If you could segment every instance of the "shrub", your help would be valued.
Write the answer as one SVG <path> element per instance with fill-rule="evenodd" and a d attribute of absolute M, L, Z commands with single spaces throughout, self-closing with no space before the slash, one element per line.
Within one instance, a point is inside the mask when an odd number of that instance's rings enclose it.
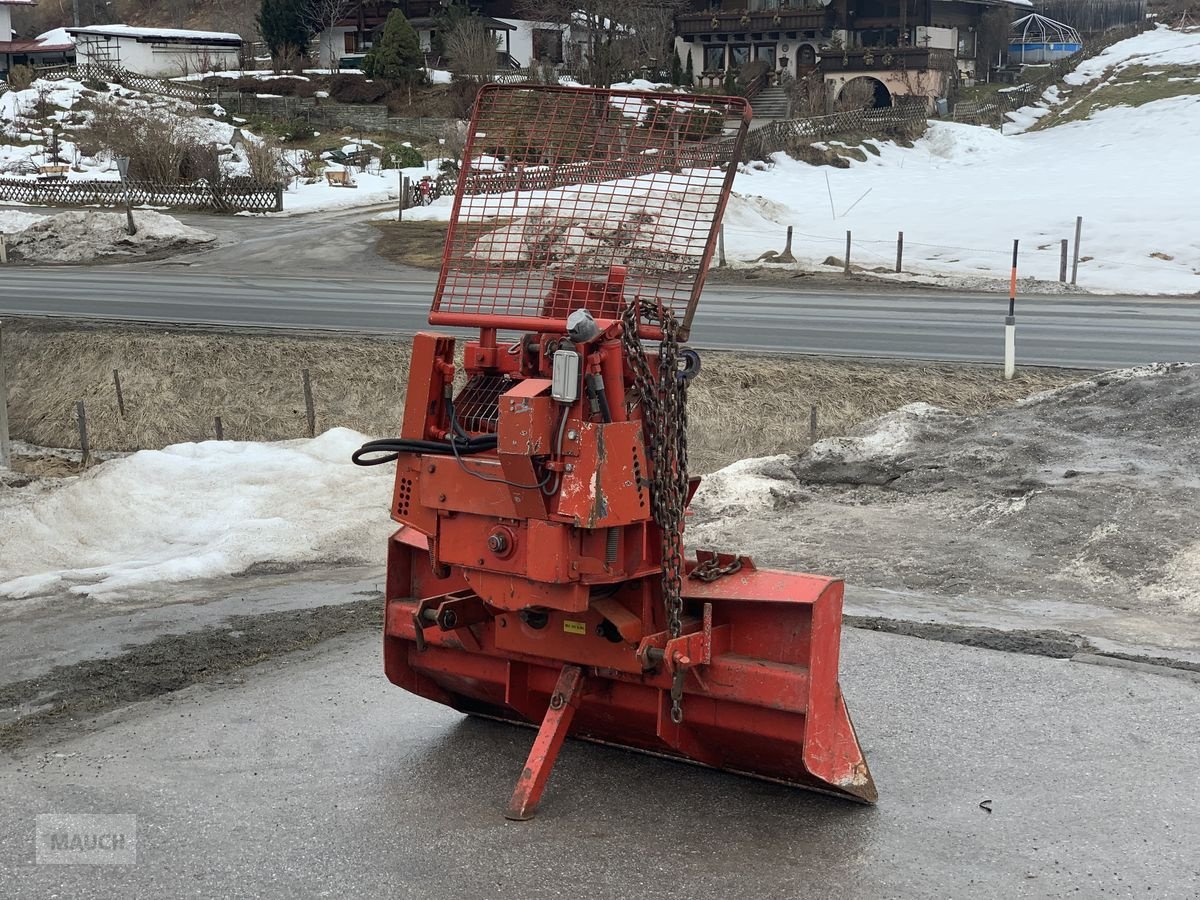
<path fill-rule="evenodd" d="M 314 137 L 316 133 L 311 123 L 301 117 L 293 120 L 283 127 L 281 132 L 283 140 L 287 142 L 296 142 L 308 140 Z"/>
<path fill-rule="evenodd" d="M 770 72 L 771 68 L 768 62 L 764 60 L 755 60 L 744 64 L 738 72 L 736 81 L 739 89 L 744 88 L 761 75 L 765 74 Z"/>
<path fill-rule="evenodd" d="M 26 90 L 31 87 L 36 77 L 36 74 L 32 67 L 25 65 L 15 65 L 9 71 L 7 77 L 7 82 L 10 88 L 17 91 Z"/>
<path fill-rule="evenodd" d="M 329 84 L 329 96 L 336 101 L 344 103 L 377 103 L 383 100 L 387 94 L 389 89 L 385 83 L 377 81 L 369 81 L 360 75 L 340 74 L 331 77 Z"/>
<path fill-rule="evenodd" d="M 680 140 L 689 141 L 699 141 L 721 134 L 724 122 L 723 114 L 718 109 L 682 108 L 670 103 L 649 104 L 642 126 L 652 131 L 665 130 L 678 130 Z"/>
<path fill-rule="evenodd" d="M 384 168 L 412 168 L 424 165 L 424 159 L 421 153 L 413 147 L 404 145 L 386 145 L 382 154 L 382 164 Z"/>
<path fill-rule="evenodd" d="M 250 173 L 250 179 L 259 184 L 273 184 L 278 182 L 284 177 L 284 163 L 281 149 L 271 141 L 266 140 L 259 142 L 249 140 L 244 144 L 243 151 Z"/>
<path fill-rule="evenodd" d="M 130 178 L 161 183 L 186 183 L 202 179 L 214 182 L 220 179 L 220 167 L 214 146 L 193 120 L 165 111 L 103 101 L 95 104 L 93 114 L 87 128 L 77 132 L 76 142 L 83 155 L 94 156 L 103 152 L 130 158 Z"/>

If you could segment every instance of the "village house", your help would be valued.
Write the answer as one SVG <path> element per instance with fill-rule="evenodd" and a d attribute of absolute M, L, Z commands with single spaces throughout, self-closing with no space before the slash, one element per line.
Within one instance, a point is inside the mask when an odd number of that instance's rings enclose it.
<path fill-rule="evenodd" d="M 758 60 L 774 81 L 820 74 L 834 100 L 854 78 L 868 78 L 877 107 L 891 106 L 897 96 L 920 97 L 928 102 L 945 95 L 956 79 L 984 78 L 990 61 L 979 59 L 977 40 L 980 23 L 990 9 L 1001 9 L 1009 20 L 1015 17 L 1014 9 L 1030 7 L 1030 0 L 825 0 L 697 0 L 691 9 L 676 16 L 676 49 L 686 66 L 689 55 L 696 84 L 718 84 L 729 73 Z"/>
<path fill-rule="evenodd" d="M 326 68 L 357 68 L 381 31 L 389 13 L 398 8 L 403 12 L 418 35 L 423 50 L 430 55 L 429 62 L 433 67 L 444 66 L 446 61 L 435 57 L 434 51 L 438 17 L 445 5 L 438 0 L 385 0 L 381 2 L 359 4 L 333 28 L 322 31 L 315 40 L 319 65 Z M 470 8 L 479 15 L 497 41 L 497 70 L 522 68 L 545 62 L 557 64 L 577 58 L 581 53 L 571 26 L 559 23 L 530 21 L 519 15 L 512 0 L 469 0 Z"/>
<path fill-rule="evenodd" d="M 97 67 L 103 69 L 120 69 L 151 77 L 172 77 L 200 72 L 240 69 L 242 54 L 242 39 L 238 34 L 161 28 L 146 28 L 115 24 L 67 28 L 67 32 L 75 42 L 77 64 L 81 67 Z"/>
<path fill-rule="evenodd" d="M 18 7 L 34 7 L 37 0 L 0 0 L 0 79 L 15 65 L 40 66 L 66 64 L 74 58 L 74 45 L 62 28 L 33 39 L 19 41 L 12 27 L 12 9 Z"/>

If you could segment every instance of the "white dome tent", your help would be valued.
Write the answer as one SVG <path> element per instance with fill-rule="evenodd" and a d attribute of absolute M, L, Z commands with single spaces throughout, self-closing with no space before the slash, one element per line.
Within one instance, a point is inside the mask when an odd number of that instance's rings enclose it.
<path fill-rule="evenodd" d="M 1008 53 L 1010 63 L 1033 64 L 1042 64 L 1073 55 L 1082 48 L 1082 40 L 1078 31 L 1069 25 L 1041 15 L 1034 13 L 1016 20 L 1011 26 Z"/>

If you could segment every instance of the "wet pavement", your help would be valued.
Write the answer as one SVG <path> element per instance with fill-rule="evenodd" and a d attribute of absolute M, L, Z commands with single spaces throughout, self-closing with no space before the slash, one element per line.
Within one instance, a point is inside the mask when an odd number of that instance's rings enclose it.
<path fill-rule="evenodd" d="M 381 673 L 378 635 L 360 632 L 203 684 L 78 724 L 78 736 L 55 744 L 29 744 L 0 760 L 0 879 L 5 897 L 85 896 L 152 897 L 829 897 L 1194 897 L 1200 894 L 1200 747 L 1195 740 L 1200 685 L 1186 673 L 1177 677 L 848 629 L 844 641 L 843 687 L 882 798 L 875 809 L 604 747 L 569 742 L 549 786 L 538 820 L 510 824 L 500 814 L 533 737 L 529 730 L 465 717 L 389 686 Z M 137 863 L 129 866 L 58 866 L 34 864 L 34 815 L 47 812 L 137 815 Z"/>

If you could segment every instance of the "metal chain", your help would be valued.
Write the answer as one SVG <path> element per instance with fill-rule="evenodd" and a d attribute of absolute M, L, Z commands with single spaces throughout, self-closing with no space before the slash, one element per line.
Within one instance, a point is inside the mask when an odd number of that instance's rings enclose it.
<path fill-rule="evenodd" d="M 624 348 L 634 374 L 634 387 L 640 399 L 651 477 L 649 481 L 652 514 L 661 534 L 662 592 L 669 636 L 680 637 L 682 627 L 683 523 L 688 486 L 687 453 L 687 381 L 679 376 L 678 324 L 670 309 L 640 300 L 631 300 L 625 307 L 622 318 Z M 659 348 L 657 373 L 652 371 L 639 332 L 642 320 L 659 323 L 663 335 Z M 682 683 L 672 690 L 672 721 L 682 722 L 681 698 Z"/>
<path fill-rule="evenodd" d="M 689 575 L 690 578 L 710 583 L 724 576 L 736 573 L 742 569 L 742 561 L 736 558 L 731 562 L 724 566 L 719 565 L 716 558 L 710 558 L 703 563 L 696 566 Z"/>

